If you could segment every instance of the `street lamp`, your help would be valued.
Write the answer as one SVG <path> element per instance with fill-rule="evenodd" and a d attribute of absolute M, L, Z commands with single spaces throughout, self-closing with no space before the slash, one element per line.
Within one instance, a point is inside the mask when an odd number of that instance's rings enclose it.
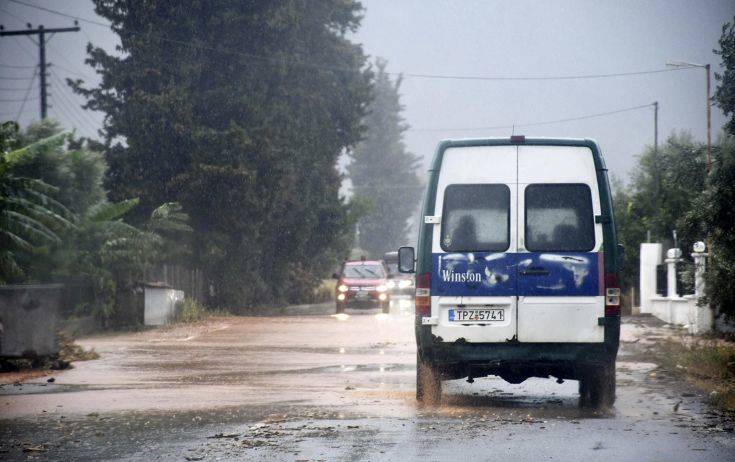
<path fill-rule="evenodd" d="M 680 68 L 689 68 L 693 67 L 704 68 L 706 72 L 706 91 L 707 137 L 707 172 L 711 172 L 711 99 L 710 94 L 711 90 L 710 75 L 710 64 L 702 64 L 680 61 L 667 61 L 665 65 Z"/>

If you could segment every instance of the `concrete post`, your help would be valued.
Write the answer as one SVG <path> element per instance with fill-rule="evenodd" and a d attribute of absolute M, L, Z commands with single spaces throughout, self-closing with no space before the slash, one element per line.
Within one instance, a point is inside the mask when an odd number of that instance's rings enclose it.
<path fill-rule="evenodd" d="M 676 271 L 676 263 L 681 260 L 681 249 L 673 248 L 667 251 L 667 257 L 665 261 L 667 265 L 667 298 L 671 299 L 678 298 L 677 290 Z"/>
<path fill-rule="evenodd" d="M 662 263 L 662 245 L 659 243 L 642 243 L 640 247 L 640 278 L 639 282 L 640 300 L 640 313 L 652 313 L 652 307 L 651 298 L 656 296 L 656 266 Z"/>
<path fill-rule="evenodd" d="M 705 252 L 706 248 L 704 243 L 700 241 L 694 244 L 694 252 L 690 255 L 693 257 L 695 266 L 695 296 L 699 298 L 704 295 L 705 283 L 704 277 L 706 268 L 706 259 L 709 254 Z"/>

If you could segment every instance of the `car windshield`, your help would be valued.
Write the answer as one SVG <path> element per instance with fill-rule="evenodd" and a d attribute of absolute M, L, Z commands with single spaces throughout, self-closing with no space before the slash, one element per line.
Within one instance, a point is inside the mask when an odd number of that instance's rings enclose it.
<path fill-rule="evenodd" d="M 379 265 L 347 265 L 344 270 L 344 277 L 358 279 L 373 279 L 386 277 L 383 268 Z"/>

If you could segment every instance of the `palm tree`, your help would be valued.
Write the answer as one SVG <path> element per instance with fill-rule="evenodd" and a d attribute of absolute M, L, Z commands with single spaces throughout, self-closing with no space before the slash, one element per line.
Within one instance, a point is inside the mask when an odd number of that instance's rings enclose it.
<path fill-rule="evenodd" d="M 73 228 L 73 215 L 66 207 L 51 197 L 58 189 L 41 180 L 32 178 L 17 176 L 12 173 L 12 167 L 28 156 L 32 156 L 34 151 L 52 144 L 61 144 L 66 140 L 67 134 L 62 133 L 38 141 L 22 148 L 6 152 L 0 152 L 0 284 L 23 276 L 23 270 L 17 262 L 17 252 L 22 251 L 29 252 L 42 245 L 57 243 L 60 239 L 57 232 L 65 228 Z"/>

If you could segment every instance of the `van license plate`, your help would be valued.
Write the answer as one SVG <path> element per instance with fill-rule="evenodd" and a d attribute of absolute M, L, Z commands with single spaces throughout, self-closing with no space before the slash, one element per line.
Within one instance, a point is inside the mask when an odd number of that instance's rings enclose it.
<path fill-rule="evenodd" d="M 504 313 L 505 315 L 505 309 L 449 309 L 449 322 L 460 322 L 464 323 L 469 322 L 501 322 L 505 320 Z"/>

